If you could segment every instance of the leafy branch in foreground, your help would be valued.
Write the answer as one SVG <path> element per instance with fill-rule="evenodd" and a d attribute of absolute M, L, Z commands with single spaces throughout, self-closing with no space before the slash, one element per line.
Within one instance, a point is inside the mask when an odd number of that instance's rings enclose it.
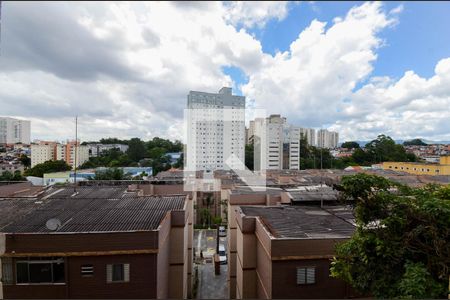
<path fill-rule="evenodd" d="M 343 199 L 355 199 L 355 215 L 357 227 L 356 232 L 350 240 L 337 245 L 336 250 L 337 257 L 333 260 L 331 270 L 332 276 L 340 278 L 351 284 L 355 289 L 364 294 L 370 294 L 379 298 L 446 298 L 449 277 L 450 255 L 450 186 L 445 187 L 432 185 L 421 188 L 409 188 L 381 177 L 364 174 L 344 177 L 338 189 L 343 193 Z"/>

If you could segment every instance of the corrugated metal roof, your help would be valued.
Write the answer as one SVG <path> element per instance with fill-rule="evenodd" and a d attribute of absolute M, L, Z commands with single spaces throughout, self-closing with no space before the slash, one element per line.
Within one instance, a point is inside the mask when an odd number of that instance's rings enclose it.
<path fill-rule="evenodd" d="M 316 239 L 339 238 L 348 238 L 353 234 L 355 227 L 345 218 L 341 217 L 333 212 L 333 210 L 328 211 L 317 207 L 301 206 L 269 206 L 265 207 L 259 206 L 242 206 L 241 209 L 246 216 L 259 216 L 265 225 L 275 238 L 295 238 L 304 239 L 309 238 Z M 337 212 L 337 206 L 331 207 Z"/>
<path fill-rule="evenodd" d="M 3 228 L 2 232 L 17 233 L 75 232 L 104 232 L 153 230 L 157 229 L 160 223 L 169 210 L 180 210 L 184 208 L 185 195 L 152 196 L 139 196 L 135 193 L 126 192 L 126 188 L 114 187 L 85 187 L 77 189 L 79 194 L 73 195 L 73 188 L 63 188 L 58 192 L 50 196 L 37 206 L 32 204 L 30 209 L 23 209 L 15 218 L 13 222 Z M 47 228 L 46 224 L 49 219 L 58 219 L 61 225 L 57 230 L 52 231 Z M 18 205 L 14 200 L 7 204 L 0 201 L 0 207 L 4 206 L 11 210 Z M 0 213 L 0 219 L 4 214 L 3 208 Z"/>
<path fill-rule="evenodd" d="M 289 193 L 293 202 L 316 201 L 337 201 L 339 198 L 339 192 L 330 187 L 326 186 L 302 186 L 304 187 L 299 187 L 285 190 Z"/>

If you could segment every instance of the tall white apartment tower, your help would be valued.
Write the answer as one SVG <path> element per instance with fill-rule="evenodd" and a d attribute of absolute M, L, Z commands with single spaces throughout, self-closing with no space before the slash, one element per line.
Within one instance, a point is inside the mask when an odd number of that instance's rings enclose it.
<path fill-rule="evenodd" d="M 29 145 L 30 143 L 30 121 L 17 119 L 8 117 L 0 117 L 0 144 L 6 144 L 10 145 L 18 143 L 21 143 Z"/>
<path fill-rule="evenodd" d="M 257 158 L 256 162 L 255 169 L 272 169 L 276 170 L 287 169 L 293 169 L 298 170 L 300 167 L 300 146 L 300 128 L 287 124 L 286 118 L 282 117 L 279 115 L 271 115 L 267 118 L 259 118 L 255 119 L 254 124 L 255 135 L 259 137 L 263 136 L 265 130 L 266 140 L 262 144 L 265 149 L 257 149 L 260 147 L 255 147 L 256 151 L 259 151 L 263 154 L 255 153 Z"/>
<path fill-rule="evenodd" d="M 222 169 L 227 170 L 231 168 L 238 170 L 243 169 L 245 164 L 245 97 L 241 96 L 232 95 L 232 88 L 224 87 L 217 93 L 211 93 L 194 91 L 190 91 L 187 97 L 187 110 L 185 114 L 187 132 L 186 169 L 190 171 L 199 170 L 218 170 Z"/>
<path fill-rule="evenodd" d="M 315 129 L 311 128 L 300 128 L 300 133 L 307 139 L 308 145 L 313 146 L 317 145 L 316 144 L 316 134 Z"/>
<path fill-rule="evenodd" d="M 319 129 L 317 135 L 317 146 L 320 148 L 336 148 L 338 144 L 339 140 L 339 134 L 336 132 L 331 132 L 325 129 Z"/>

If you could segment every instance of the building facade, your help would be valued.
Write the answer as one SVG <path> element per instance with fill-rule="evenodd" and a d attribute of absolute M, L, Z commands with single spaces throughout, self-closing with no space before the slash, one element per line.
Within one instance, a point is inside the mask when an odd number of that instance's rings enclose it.
<path fill-rule="evenodd" d="M 441 175 L 450 175 L 450 156 L 441 156 L 439 162 L 440 163 L 428 163 L 406 162 L 383 162 L 383 170 L 390 170 L 409 173 L 409 174 L 420 175 L 430 175 L 434 176 Z"/>
<path fill-rule="evenodd" d="M 335 255 L 335 244 L 349 239 L 356 227 L 344 218 L 353 216 L 338 207 L 282 206 L 243 206 L 236 209 L 236 219 L 236 299 L 301 299 L 348 298 L 356 295 L 344 281 L 330 277 L 331 260 Z"/>
<path fill-rule="evenodd" d="M 339 134 L 336 132 L 329 131 L 325 129 L 319 129 L 317 133 L 317 147 L 322 148 L 335 148 L 338 146 L 339 140 Z"/>
<path fill-rule="evenodd" d="M 80 187 L 77 195 L 73 195 L 73 188 L 59 188 L 33 199 L 10 198 L 1 200 L 0 243 L 0 261 L 2 273 L 2 279 L 0 283 L 0 298 L 15 299 L 31 298 L 38 299 L 76 299 L 89 298 L 156 299 L 179 298 L 185 299 L 190 296 L 190 276 L 192 260 L 189 256 L 192 238 L 192 201 L 187 195 L 153 196 L 141 196 L 138 190 L 131 191 L 125 187 Z M 48 209 L 52 215 L 49 222 Z M 27 218 L 19 218 L 26 214 Z"/>
<path fill-rule="evenodd" d="M 279 115 L 271 115 L 267 118 L 257 118 L 254 122 L 254 137 L 258 140 L 255 145 L 255 170 L 278 170 L 285 169 L 298 170 L 300 167 L 300 128 L 287 124 L 286 118 L 282 117 Z"/>
<path fill-rule="evenodd" d="M 73 168 L 78 167 L 88 160 L 89 160 L 89 150 L 88 146 L 82 145 L 78 142 L 73 141 L 69 141 L 65 144 L 61 144 L 56 142 L 50 142 L 42 141 L 37 144 L 31 144 L 31 168 L 38 164 L 43 163 L 50 160 L 64 160 L 67 164 Z"/>
<path fill-rule="evenodd" d="M 245 150 L 245 97 L 241 96 L 232 95 L 232 88 L 224 87 L 217 93 L 211 93 L 192 91 L 187 95 L 187 111 L 185 116 L 187 129 L 187 151 L 185 161 L 185 169 L 192 171 L 199 170 L 243 169 Z"/>
<path fill-rule="evenodd" d="M 8 117 L 0 117 L 0 144 L 5 144 L 10 145 L 18 143 L 21 143 L 29 145 L 30 143 L 30 121 L 17 119 Z"/>
<path fill-rule="evenodd" d="M 308 145 L 312 146 L 316 146 L 316 133 L 315 129 L 311 128 L 300 128 L 300 134 L 304 136 L 307 139 Z"/>
<path fill-rule="evenodd" d="M 89 151 L 89 157 L 96 157 L 100 155 L 103 151 L 107 151 L 112 149 L 116 149 L 123 153 L 127 151 L 128 149 L 128 145 L 120 144 L 104 144 L 97 143 L 93 144 L 87 144 Z"/>

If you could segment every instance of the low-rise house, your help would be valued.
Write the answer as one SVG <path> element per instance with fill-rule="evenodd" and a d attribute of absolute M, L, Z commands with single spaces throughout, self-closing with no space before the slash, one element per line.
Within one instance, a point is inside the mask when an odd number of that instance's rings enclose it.
<path fill-rule="evenodd" d="M 330 277 L 331 260 L 335 254 L 335 245 L 350 238 L 355 229 L 352 213 L 347 208 L 332 206 L 322 208 L 310 206 L 279 206 L 241 206 L 236 209 L 236 222 L 237 228 L 235 237 L 236 249 L 236 255 L 235 266 L 229 266 L 236 269 L 236 276 L 235 295 L 237 299 L 251 298 L 266 299 L 285 299 L 294 298 L 298 299 L 327 298 L 346 298 L 356 296 L 350 286 L 341 280 Z"/>
<path fill-rule="evenodd" d="M 23 197 L 11 195 L 11 191 L 0 199 L 0 260 L 2 272 L 2 279 L 0 285 L 0 298 L 168 298 L 187 298 L 190 294 L 191 255 L 192 243 L 192 201 L 187 195 L 143 196 L 137 191 L 130 191 L 125 187 L 78 187 L 75 193 L 73 188 L 63 188 L 51 187 L 32 197 Z"/>

